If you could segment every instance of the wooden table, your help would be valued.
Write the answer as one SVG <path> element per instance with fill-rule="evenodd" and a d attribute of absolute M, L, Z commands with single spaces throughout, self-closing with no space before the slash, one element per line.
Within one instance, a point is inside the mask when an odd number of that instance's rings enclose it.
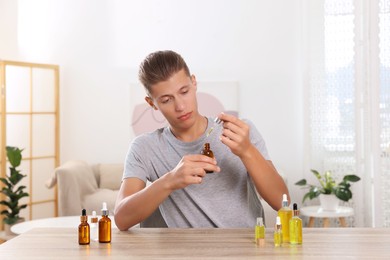
<path fill-rule="evenodd" d="M 389 259 L 390 253 L 390 229 L 358 228 L 330 228 L 326 229 L 310 228 L 303 228 L 303 244 L 294 246 L 286 243 L 281 247 L 275 248 L 273 242 L 273 229 L 266 229 L 266 241 L 264 246 L 257 246 L 254 241 L 254 229 L 171 229 L 137 228 L 122 232 L 118 230 L 113 231 L 112 243 L 106 244 L 94 242 L 85 246 L 78 245 L 77 234 L 77 228 L 36 228 L 25 233 L 0 245 L 0 259 L 83 259 L 87 257 L 94 259 L 106 259 L 108 255 L 113 259 L 206 259 L 257 259 L 262 256 L 268 258 L 275 257 L 299 259 L 330 259 L 362 258 L 371 259 Z"/>
<path fill-rule="evenodd" d="M 345 222 L 345 217 L 353 216 L 354 212 L 353 208 L 340 206 L 334 211 L 330 211 L 324 210 L 319 206 L 310 206 L 308 207 L 304 207 L 300 209 L 300 213 L 302 216 L 306 216 L 310 218 L 309 219 L 308 227 L 314 227 L 314 224 L 315 218 L 322 218 L 323 220 L 323 227 L 329 227 L 329 218 L 338 218 L 340 222 L 340 226 L 343 227 L 347 227 L 346 220 Z"/>

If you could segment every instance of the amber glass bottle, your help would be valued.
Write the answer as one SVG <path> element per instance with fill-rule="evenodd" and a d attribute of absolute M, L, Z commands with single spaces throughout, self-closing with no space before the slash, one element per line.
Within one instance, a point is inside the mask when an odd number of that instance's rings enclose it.
<path fill-rule="evenodd" d="M 212 150 L 210 149 L 210 145 L 209 143 L 205 143 L 204 146 L 203 151 L 202 149 L 201 154 L 205 155 L 211 158 L 214 158 L 214 154 Z M 206 169 L 206 173 L 213 173 L 213 171 L 207 171 Z"/>
<path fill-rule="evenodd" d="M 86 245 L 90 244 L 90 227 L 87 221 L 88 221 L 88 216 L 86 215 L 86 211 L 84 208 L 82 211 L 82 216 L 81 214 L 80 219 L 81 223 L 79 224 L 78 231 L 78 240 L 80 245 Z"/>
<path fill-rule="evenodd" d="M 111 241 L 111 220 L 108 216 L 109 212 L 107 208 L 107 204 L 104 202 L 103 201 L 102 216 L 99 220 L 98 224 L 99 230 L 99 242 L 102 243 L 110 243 Z"/>

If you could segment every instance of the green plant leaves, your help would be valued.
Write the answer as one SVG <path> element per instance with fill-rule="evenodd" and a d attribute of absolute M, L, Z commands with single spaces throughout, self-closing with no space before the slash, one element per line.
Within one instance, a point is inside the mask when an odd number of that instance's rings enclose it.
<path fill-rule="evenodd" d="M 359 177 L 355 175 L 348 175 L 344 176 L 343 180 L 346 181 L 352 182 L 356 182 L 360 180 L 360 177 Z"/>
<path fill-rule="evenodd" d="M 21 154 L 23 150 L 20 149 L 16 147 L 6 146 L 6 149 L 7 157 L 11 165 L 15 168 L 19 166 L 21 162 L 22 156 Z"/>
<path fill-rule="evenodd" d="M 7 199 L 0 201 L 0 205 L 4 205 L 9 209 L 5 209 L 0 212 L 0 214 L 5 216 L 3 219 L 4 223 L 11 225 L 17 222 L 20 218 L 19 216 L 20 210 L 26 208 L 28 204 L 19 205 L 19 200 L 24 197 L 28 197 L 30 195 L 26 192 L 24 192 L 25 186 L 17 184 L 27 175 L 22 175 L 16 167 L 20 166 L 22 158 L 22 150 L 16 147 L 7 146 L 6 149 L 8 159 L 12 167 L 10 167 L 10 174 L 4 178 L 0 178 L 0 181 L 6 185 L 0 190 L 1 194 L 2 192 L 7 198 Z"/>
<path fill-rule="evenodd" d="M 307 183 L 306 179 L 303 179 L 295 183 L 295 185 L 302 186 L 306 185 Z"/>
<path fill-rule="evenodd" d="M 350 187 L 346 188 L 344 187 L 340 187 L 336 189 L 335 193 L 336 197 L 343 201 L 344 201 L 348 202 L 347 201 L 352 198 L 352 193 L 349 188 Z"/>
<path fill-rule="evenodd" d="M 317 170 L 311 169 L 311 171 L 319 181 L 319 185 L 314 185 L 307 183 L 306 179 L 302 179 L 294 184 L 302 187 L 303 188 L 309 189 L 303 197 L 302 203 L 307 199 L 313 199 L 317 197 L 321 194 L 335 194 L 340 200 L 347 201 L 352 198 L 352 193 L 350 189 L 351 185 L 350 182 L 356 182 L 360 180 L 360 177 L 353 175 L 345 175 L 342 180 L 338 185 L 333 176 L 331 171 L 327 171 L 321 175 Z"/>
<path fill-rule="evenodd" d="M 15 169 L 17 168 L 9 168 L 11 173 L 10 172 L 9 181 L 13 184 L 11 185 L 15 185 L 18 184 L 21 179 L 25 177 L 25 175 L 23 175 L 17 170 Z"/>

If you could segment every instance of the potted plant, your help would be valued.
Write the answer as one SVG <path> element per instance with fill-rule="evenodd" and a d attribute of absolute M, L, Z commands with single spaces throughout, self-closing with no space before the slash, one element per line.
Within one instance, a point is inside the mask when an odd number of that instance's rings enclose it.
<path fill-rule="evenodd" d="M 321 205 L 322 209 L 333 210 L 337 208 L 338 202 L 340 200 L 347 202 L 352 198 L 352 191 L 350 190 L 351 182 L 356 182 L 360 180 L 360 177 L 353 175 L 345 175 L 341 182 L 337 183 L 333 176 L 331 171 L 326 171 L 321 175 L 317 170 L 311 169 L 311 171 L 319 181 L 319 185 L 308 184 L 305 178 L 295 183 L 295 185 L 301 186 L 310 190 L 306 193 L 303 198 L 302 203 L 307 199 L 313 199 L 320 196 Z M 333 202 L 335 205 L 326 204 L 325 199 L 323 195 L 334 195 L 329 197 L 334 197 Z"/>
<path fill-rule="evenodd" d="M 10 233 L 9 227 L 23 219 L 19 216 L 20 210 L 26 208 L 27 204 L 19 205 L 19 200 L 30 195 L 23 190 L 27 187 L 18 184 L 26 175 L 21 174 L 20 170 L 17 169 L 20 165 L 22 158 L 22 150 L 16 147 L 6 146 L 6 152 L 8 160 L 11 165 L 10 169 L 10 173 L 5 178 L 1 177 L 0 180 L 4 185 L 0 192 L 5 195 L 6 199 L 0 201 L 0 205 L 5 205 L 7 208 L 1 211 L 0 214 L 4 215 L 3 222 L 6 224 L 5 227 L 7 233 Z"/>

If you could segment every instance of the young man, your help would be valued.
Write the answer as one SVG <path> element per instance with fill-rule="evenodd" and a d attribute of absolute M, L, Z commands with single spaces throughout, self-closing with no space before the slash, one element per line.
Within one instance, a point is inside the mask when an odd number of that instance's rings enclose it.
<path fill-rule="evenodd" d="M 280 208 L 283 194 L 288 194 L 288 190 L 269 158 L 265 143 L 253 124 L 249 121 L 240 120 L 234 116 L 222 113 L 218 116 L 224 123 L 215 126 L 213 131 L 208 137 L 207 134 L 214 124 L 213 119 L 204 117 L 198 113 L 196 93 L 197 85 L 195 76 L 191 74 L 185 62 L 180 55 L 172 51 L 158 51 L 147 56 L 140 66 L 139 78 L 146 91 L 145 101 L 154 109 L 160 110 L 168 122 L 169 126 L 136 137 L 131 143 L 126 159 L 123 179 L 116 203 L 115 212 L 115 223 L 120 230 L 125 230 L 145 220 L 159 208 L 167 227 L 254 227 L 257 217 L 264 216 L 263 208 L 256 194 L 256 190 L 276 211 Z M 215 155 L 215 159 L 200 154 L 205 142 L 209 143 Z M 145 186 L 148 179 L 152 185 Z M 206 174 L 207 170 L 215 173 Z"/>

